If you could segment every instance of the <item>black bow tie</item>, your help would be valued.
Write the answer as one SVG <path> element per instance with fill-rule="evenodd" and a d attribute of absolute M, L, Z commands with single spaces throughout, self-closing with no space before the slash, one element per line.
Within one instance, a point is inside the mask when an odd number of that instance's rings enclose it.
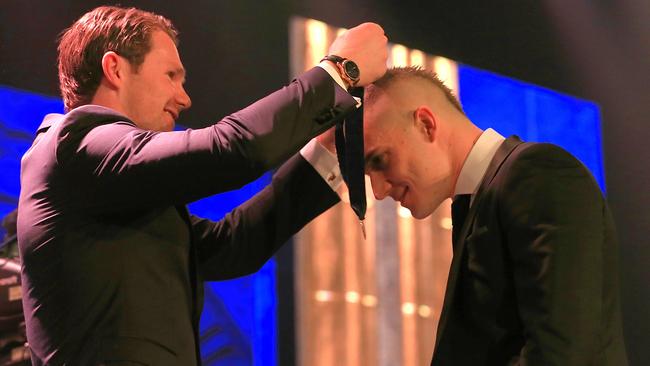
<path fill-rule="evenodd" d="M 349 114 L 342 123 L 336 124 L 335 135 L 335 141 L 338 159 L 342 176 L 348 188 L 351 207 L 361 222 L 364 238 L 365 236 L 365 229 L 363 226 L 367 206 L 366 199 L 364 169 L 365 165 L 364 152 L 363 129 L 363 105 Z M 363 88 L 355 88 L 351 90 L 351 95 L 363 99 Z"/>

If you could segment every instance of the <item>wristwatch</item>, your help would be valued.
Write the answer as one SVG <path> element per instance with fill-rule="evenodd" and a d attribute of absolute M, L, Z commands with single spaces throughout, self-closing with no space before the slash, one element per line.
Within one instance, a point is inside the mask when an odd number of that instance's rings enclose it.
<path fill-rule="evenodd" d="M 358 67 L 354 61 L 335 55 L 328 55 L 322 58 L 321 61 L 330 61 L 334 63 L 337 67 L 340 75 L 343 80 L 348 84 L 350 88 L 354 87 L 359 81 L 360 77 L 360 71 Z"/>

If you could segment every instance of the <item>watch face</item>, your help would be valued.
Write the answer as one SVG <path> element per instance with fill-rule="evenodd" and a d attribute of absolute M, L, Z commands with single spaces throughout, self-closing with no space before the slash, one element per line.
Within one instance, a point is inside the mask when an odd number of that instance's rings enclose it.
<path fill-rule="evenodd" d="M 360 73 L 358 66 L 352 61 L 348 60 L 343 63 L 343 64 L 346 74 L 353 80 L 358 80 Z"/>

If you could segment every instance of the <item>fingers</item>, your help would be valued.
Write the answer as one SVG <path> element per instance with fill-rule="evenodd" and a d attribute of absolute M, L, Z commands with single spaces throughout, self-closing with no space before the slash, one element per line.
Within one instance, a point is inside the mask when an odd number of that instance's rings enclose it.
<path fill-rule="evenodd" d="M 386 71 L 387 51 L 387 44 L 388 40 L 382 27 L 375 23 L 368 22 L 359 25 L 348 30 L 338 37 L 330 47 L 329 54 L 334 54 L 351 60 L 355 62 L 359 68 L 360 72 L 360 80 L 357 86 L 364 86 L 369 84 L 384 75 Z"/>

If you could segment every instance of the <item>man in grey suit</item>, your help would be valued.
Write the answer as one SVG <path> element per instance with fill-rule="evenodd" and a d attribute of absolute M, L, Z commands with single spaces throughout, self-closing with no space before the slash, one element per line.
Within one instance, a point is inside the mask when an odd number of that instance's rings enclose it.
<path fill-rule="evenodd" d="M 392 197 L 419 219 L 427 217 L 447 198 L 454 198 L 452 209 L 454 252 L 431 365 L 559 365 L 627 365 L 620 315 L 618 247 L 611 216 L 599 187 L 588 170 L 575 158 L 561 148 L 550 144 L 524 143 L 515 137 L 504 138 L 492 129 L 481 131 L 465 116 L 459 103 L 448 88 L 432 73 L 416 68 L 391 69 L 381 78 L 366 88 L 364 118 L 366 167 L 376 199 Z"/>
<path fill-rule="evenodd" d="M 357 84 L 365 85 L 385 73 L 387 40 L 378 24 L 365 23 L 346 32 L 329 48 L 338 61 L 324 61 L 276 92 L 206 128 L 173 132 L 175 119 L 192 104 L 183 86 L 185 72 L 176 48 L 177 34 L 169 19 L 135 8 L 99 7 L 84 15 L 62 34 L 59 46 L 59 77 L 66 113 L 46 116 L 33 143 L 22 159 L 18 223 L 18 239 L 22 260 L 23 302 L 33 363 L 37 365 L 96 365 L 101 364 L 200 365 L 198 326 L 203 300 L 202 281 L 232 278 L 254 272 L 298 229 L 339 200 L 329 183 L 330 172 L 322 169 L 321 160 L 336 160 L 312 138 L 328 129 L 357 104 L 344 88 Z M 184 205 L 209 195 L 238 188 L 294 155 L 276 172 L 269 186 L 217 223 L 190 215 Z"/>

